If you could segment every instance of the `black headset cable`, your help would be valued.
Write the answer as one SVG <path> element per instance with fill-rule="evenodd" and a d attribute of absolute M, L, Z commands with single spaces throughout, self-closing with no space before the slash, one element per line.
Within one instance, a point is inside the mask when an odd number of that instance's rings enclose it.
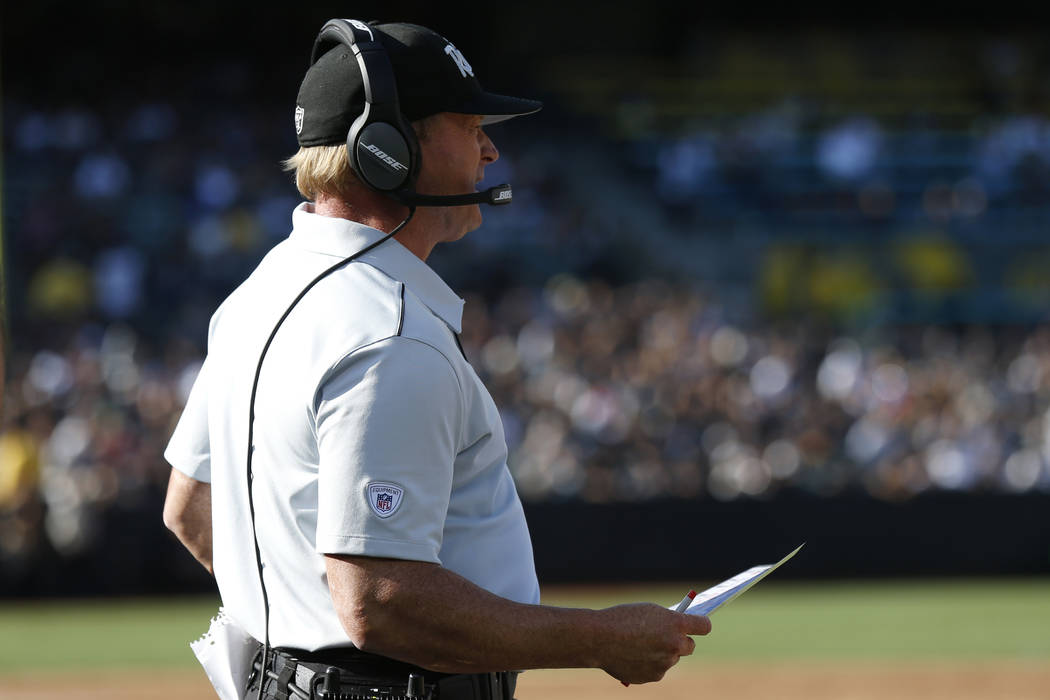
<path fill-rule="evenodd" d="M 317 284 L 331 274 L 392 238 L 411 220 L 416 209 L 412 205 L 406 218 L 383 237 L 328 268 L 318 275 L 299 293 L 280 317 L 270 334 L 261 352 L 254 376 L 250 399 L 248 429 L 247 457 L 246 462 L 249 506 L 256 559 L 264 606 L 264 644 L 260 667 L 259 688 L 257 698 L 261 700 L 267 675 L 267 659 L 270 649 L 269 630 L 270 608 L 264 580 L 262 560 L 255 520 L 255 510 L 253 494 L 253 480 L 252 461 L 254 450 L 253 438 L 254 434 L 255 400 L 261 371 L 266 354 L 280 327 L 302 298 Z"/>

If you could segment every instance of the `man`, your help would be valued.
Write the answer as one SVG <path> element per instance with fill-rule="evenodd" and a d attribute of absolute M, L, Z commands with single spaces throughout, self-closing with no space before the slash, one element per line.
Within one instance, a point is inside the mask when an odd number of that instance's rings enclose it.
<path fill-rule="evenodd" d="M 529 534 L 506 462 L 507 450 L 497 409 L 458 345 L 463 303 L 424 262 L 435 244 L 459 239 L 482 223 L 478 205 L 410 208 L 411 194 L 381 192 L 347 164 L 346 134 L 365 107 L 361 75 L 364 64 L 345 43 L 325 52 L 307 72 L 297 99 L 296 121 L 300 150 L 288 163 L 307 202 L 295 209 L 291 236 L 275 247 L 212 317 L 207 358 L 165 456 L 173 466 L 164 516 L 166 524 L 216 578 L 225 608 L 239 627 L 275 648 L 264 690 L 269 698 L 316 693 L 326 667 L 333 667 L 333 692 L 352 692 L 368 679 L 405 696 L 410 672 L 442 697 L 510 700 L 516 671 L 535 668 L 598 667 L 624 682 L 655 681 L 695 646 L 689 635 L 708 633 L 710 621 L 648 604 L 626 605 L 599 611 L 540 607 Z M 381 41 L 396 79 L 399 108 L 418 134 L 421 163 L 413 192 L 446 197 L 472 192 L 498 154 L 482 125 L 536 111 L 540 103 L 484 93 L 463 55 L 437 33 L 411 24 L 356 25 L 358 41 Z M 380 78 L 366 69 L 374 93 Z M 373 246 L 351 262 L 339 263 Z"/>

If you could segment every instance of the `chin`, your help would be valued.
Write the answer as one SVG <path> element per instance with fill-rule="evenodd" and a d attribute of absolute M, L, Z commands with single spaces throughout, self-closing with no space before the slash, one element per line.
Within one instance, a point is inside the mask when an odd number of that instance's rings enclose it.
<path fill-rule="evenodd" d="M 460 239 L 464 235 L 479 228 L 484 220 L 480 210 L 480 205 L 472 205 L 468 210 L 464 227 L 463 228 L 463 232 L 459 237 Z"/>
<path fill-rule="evenodd" d="M 482 220 L 480 205 L 465 206 L 445 208 L 441 214 L 441 226 L 443 230 L 439 240 L 449 242 L 460 240 L 468 233 L 475 230 L 481 226 Z"/>

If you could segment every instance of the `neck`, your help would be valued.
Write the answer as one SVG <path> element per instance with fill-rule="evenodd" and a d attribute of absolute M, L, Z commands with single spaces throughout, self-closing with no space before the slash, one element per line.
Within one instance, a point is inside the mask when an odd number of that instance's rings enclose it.
<path fill-rule="evenodd" d="M 391 231 L 409 215 L 409 208 L 401 205 L 389 198 L 371 191 L 354 192 L 352 199 L 337 195 L 318 193 L 314 205 L 314 214 L 350 220 L 386 232 Z M 443 220 L 439 211 L 429 207 L 420 207 L 406 226 L 395 235 L 395 239 L 424 262 L 441 237 Z"/>

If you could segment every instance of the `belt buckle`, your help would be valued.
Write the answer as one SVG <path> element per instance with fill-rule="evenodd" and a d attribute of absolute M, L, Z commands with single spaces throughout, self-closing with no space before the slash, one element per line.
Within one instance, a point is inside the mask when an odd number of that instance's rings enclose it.
<path fill-rule="evenodd" d="M 318 672 L 313 675 L 309 685 L 311 697 L 320 700 L 353 700 L 369 698 L 377 700 L 404 700 L 408 698 L 423 700 L 432 696 L 425 692 L 427 686 L 422 676 L 411 673 L 406 684 L 402 684 L 392 679 L 372 679 L 349 680 L 344 677 L 340 668 L 329 665 L 324 672 Z"/>

